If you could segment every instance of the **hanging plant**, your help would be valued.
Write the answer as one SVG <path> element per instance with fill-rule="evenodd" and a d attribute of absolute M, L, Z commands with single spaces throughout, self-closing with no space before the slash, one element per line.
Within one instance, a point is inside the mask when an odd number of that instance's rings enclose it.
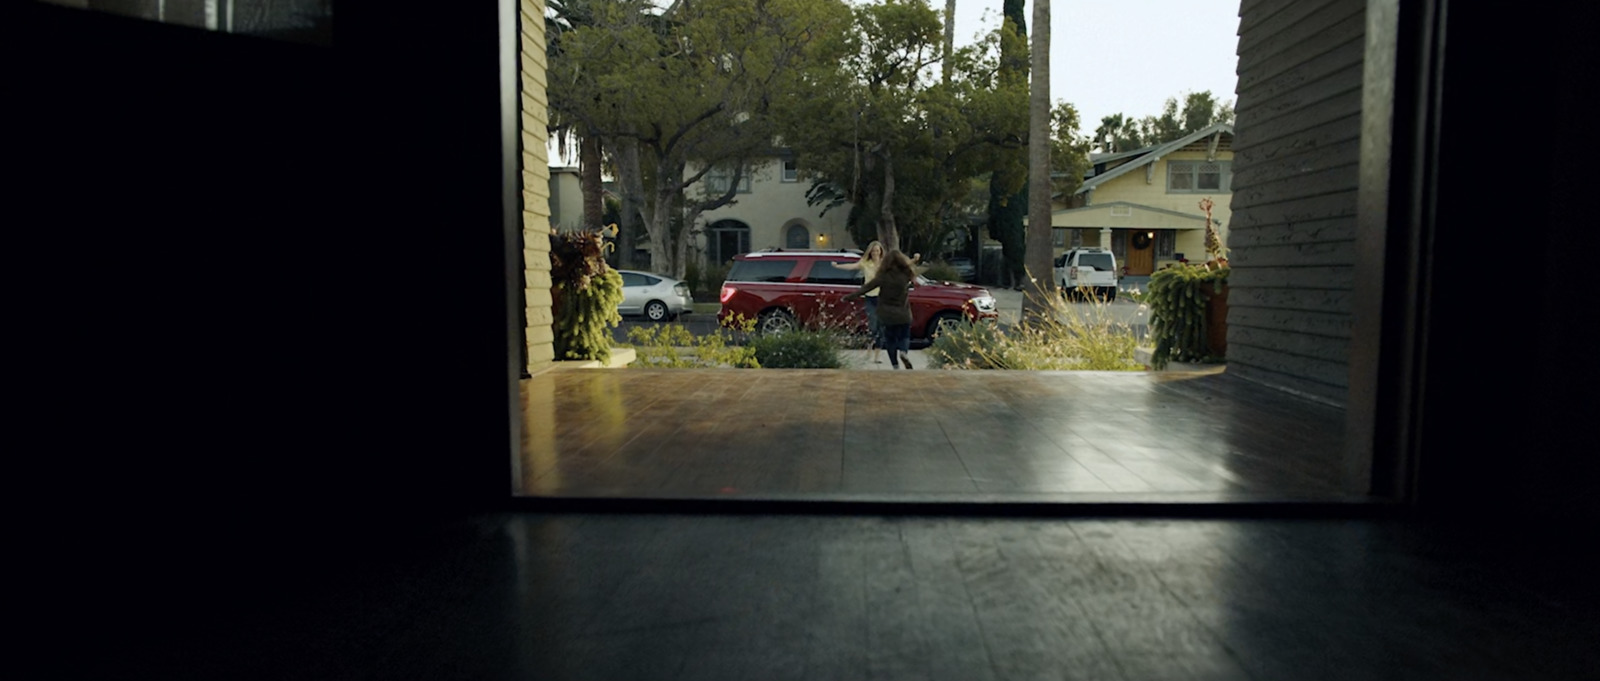
<path fill-rule="evenodd" d="M 1212 291 L 1221 296 L 1230 270 L 1224 266 L 1180 265 L 1159 270 L 1151 275 L 1147 293 L 1151 317 L 1151 332 L 1156 342 L 1151 361 L 1153 369 L 1163 369 L 1172 361 L 1188 362 L 1213 361 L 1220 358 L 1221 353 L 1213 351 L 1208 341 L 1208 305 Z"/>
<path fill-rule="evenodd" d="M 605 234 L 599 230 L 551 234 L 552 300 L 554 319 L 554 352 L 557 359 L 609 361 L 613 330 L 622 321 L 618 309 L 623 296 L 621 275 L 606 263 L 605 256 L 612 245 L 605 242 Z"/>

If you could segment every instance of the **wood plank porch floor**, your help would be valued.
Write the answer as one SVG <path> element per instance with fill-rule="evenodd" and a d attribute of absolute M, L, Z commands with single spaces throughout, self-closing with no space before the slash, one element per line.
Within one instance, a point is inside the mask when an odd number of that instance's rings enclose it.
<path fill-rule="evenodd" d="M 522 496 L 574 497 L 823 499 L 949 501 L 1013 500 L 1018 501 L 1341 501 L 1344 411 L 1219 373 L 1180 373 L 780 370 L 582 369 L 548 371 L 522 381 L 523 445 L 518 477 Z"/>

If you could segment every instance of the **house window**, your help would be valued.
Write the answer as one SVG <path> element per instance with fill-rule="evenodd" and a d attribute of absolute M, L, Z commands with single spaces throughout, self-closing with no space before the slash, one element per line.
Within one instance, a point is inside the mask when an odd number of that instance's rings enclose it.
<path fill-rule="evenodd" d="M 1169 161 L 1168 166 L 1168 193 L 1179 193 L 1225 192 L 1230 191 L 1231 181 L 1231 162 L 1220 161 L 1216 162 L 1192 161 Z"/>
<path fill-rule="evenodd" d="M 798 182 L 798 168 L 797 161 L 793 159 L 787 159 L 782 161 L 781 182 Z"/>
<path fill-rule="evenodd" d="M 1068 241 L 1067 233 L 1072 230 L 1058 228 L 1052 230 L 1052 246 L 1059 248 L 1065 248 Z"/>
<path fill-rule="evenodd" d="M 1083 230 L 1079 229 L 1070 229 L 1070 248 L 1080 248 L 1083 244 Z"/>
<path fill-rule="evenodd" d="M 1156 232 L 1155 247 L 1155 257 L 1165 259 L 1171 259 L 1174 257 L 1175 245 L 1175 230 L 1159 230 Z"/>
<path fill-rule="evenodd" d="M 705 175 L 705 180 L 708 194 L 715 196 L 720 195 L 726 192 L 733 173 L 731 169 L 721 168 L 714 168 Z M 751 193 L 751 174 L 747 171 L 740 173 L 740 183 L 737 189 L 737 193 L 746 194 Z"/>

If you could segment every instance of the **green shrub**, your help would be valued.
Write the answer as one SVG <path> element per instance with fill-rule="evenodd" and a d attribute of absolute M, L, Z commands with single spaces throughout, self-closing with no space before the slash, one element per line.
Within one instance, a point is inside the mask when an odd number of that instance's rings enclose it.
<path fill-rule="evenodd" d="M 1005 330 L 994 324 L 959 323 L 948 327 L 936 336 L 926 352 L 932 366 L 955 369 L 1136 371 L 1145 368 L 1135 357 L 1137 341 L 1132 329 L 1115 319 L 1108 302 L 1095 300 L 1079 305 L 1069 305 L 1058 298 L 1048 303 L 1049 313 L 1045 319 L 1023 323 Z"/>
<path fill-rule="evenodd" d="M 931 261 L 922 272 L 922 275 L 930 280 L 958 282 L 962 281 L 960 273 L 952 266 L 942 261 Z"/>
<path fill-rule="evenodd" d="M 940 333 L 935 336 L 925 352 L 932 366 L 956 369 L 1011 369 L 1004 354 L 1005 338 L 998 324 L 976 324 L 966 322 L 946 326 Z"/>
<path fill-rule="evenodd" d="M 687 265 L 684 280 L 695 300 L 710 301 L 718 300 L 721 287 L 732 264 L 716 265 L 702 265 L 692 259 Z"/>
<path fill-rule="evenodd" d="M 764 368 L 839 368 L 843 366 L 839 352 L 839 339 L 836 334 L 825 331 L 803 330 L 794 330 L 778 333 L 770 333 L 751 338 L 749 346 L 754 352 L 757 363 Z"/>
<path fill-rule="evenodd" d="M 1213 360 L 1207 339 L 1207 308 L 1208 298 L 1202 287 L 1209 284 L 1220 290 L 1225 284 L 1230 271 L 1227 267 L 1211 268 L 1201 265 L 1182 265 L 1158 270 L 1152 274 L 1147 294 L 1151 312 L 1150 330 L 1156 345 L 1151 358 L 1152 367 L 1163 370 L 1171 361 L 1192 362 Z"/>
<path fill-rule="evenodd" d="M 753 327 L 754 321 L 732 320 L 731 325 L 701 336 L 695 336 L 680 324 L 644 325 L 630 328 L 628 338 L 636 352 L 636 359 L 631 366 L 642 368 L 710 368 L 721 367 L 744 368 L 759 368 L 754 348 L 733 343 L 743 333 L 748 333 Z"/>

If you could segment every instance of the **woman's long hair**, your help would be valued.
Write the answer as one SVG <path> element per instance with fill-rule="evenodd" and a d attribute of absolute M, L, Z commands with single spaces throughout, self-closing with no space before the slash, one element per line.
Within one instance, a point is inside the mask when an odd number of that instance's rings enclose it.
<path fill-rule="evenodd" d="M 874 239 L 865 247 L 861 260 L 876 265 L 881 263 L 885 252 L 880 241 Z M 875 251 L 878 255 L 874 256 Z"/>

